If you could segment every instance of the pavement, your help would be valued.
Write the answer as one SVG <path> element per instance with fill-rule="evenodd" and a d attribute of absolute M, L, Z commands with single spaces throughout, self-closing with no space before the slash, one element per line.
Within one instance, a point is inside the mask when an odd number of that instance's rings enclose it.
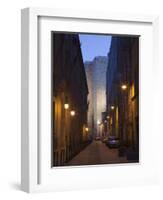
<path fill-rule="evenodd" d="M 66 164 L 66 165 L 70 166 L 75 165 L 89 165 L 106 164 L 120 163 L 124 163 L 128 162 L 126 158 L 127 157 L 119 157 L 118 154 L 118 150 L 116 149 L 109 149 L 105 144 L 100 141 L 94 141 L 89 145 L 82 151 Z"/>

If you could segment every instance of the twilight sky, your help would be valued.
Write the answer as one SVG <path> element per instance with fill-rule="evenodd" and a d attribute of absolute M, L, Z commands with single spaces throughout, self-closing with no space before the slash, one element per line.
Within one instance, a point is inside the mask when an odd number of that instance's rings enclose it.
<path fill-rule="evenodd" d="M 79 34 L 79 36 L 81 44 L 82 53 L 84 62 L 87 61 L 91 61 L 93 60 L 95 56 L 107 56 L 108 52 L 109 52 L 111 40 L 111 36 L 90 34 Z"/>

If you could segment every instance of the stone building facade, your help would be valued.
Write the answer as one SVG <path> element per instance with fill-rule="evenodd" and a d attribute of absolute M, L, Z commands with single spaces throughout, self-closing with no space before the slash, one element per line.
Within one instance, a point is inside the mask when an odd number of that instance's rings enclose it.
<path fill-rule="evenodd" d="M 93 61 L 89 62 L 85 62 L 85 67 L 87 78 L 88 85 L 89 91 L 88 99 L 89 99 L 88 119 L 88 125 L 92 134 L 93 138 L 94 137 L 100 136 L 101 131 L 100 130 L 99 124 L 101 123 L 102 119 L 102 112 L 104 112 L 106 108 L 106 73 L 108 61 L 107 57 L 103 56 L 97 56 L 99 57 L 95 57 Z"/>
<path fill-rule="evenodd" d="M 106 108 L 107 118 L 107 130 L 108 136 L 114 136 L 120 139 L 121 147 L 128 149 L 130 149 L 130 153 L 135 151 L 135 159 L 138 159 L 139 143 L 139 38 L 134 36 L 130 37 L 119 37 L 113 36 L 111 44 L 110 51 L 108 55 L 108 62 L 106 88 L 106 98 L 107 104 Z"/>
<path fill-rule="evenodd" d="M 86 77 L 82 55 L 80 46 L 79 37 L 77 34 L 52 33 L 52 67 L 53 75 L 52 79 L 53 97 L 52 113 L 53 135 L 53 166 L 62 166 L 81 150 L 88 139 L 87 120 L 88 103 L 87 101 L 88 89 Z"/>
<path fill-rule="evenodd" d="M 89 91 L 88 94 L 88 116 L 87 114 L 88 126 L 91 134 L 91 138 L 93 138 L 94 117 L 93 100 L 93 62 L 90 62 L 88 61 L 84 63 L 85 67 L 85 70 L 87 79 L 88 91 Z"/>

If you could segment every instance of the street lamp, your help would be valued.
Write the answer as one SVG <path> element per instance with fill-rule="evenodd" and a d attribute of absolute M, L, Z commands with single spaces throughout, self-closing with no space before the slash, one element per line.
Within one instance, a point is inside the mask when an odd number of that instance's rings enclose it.
<path fill-rule="evenodd" d="M 88 126 L 87 128 L 86 126 L 85 131 L 88 132 L 89 130 Z"/>
<path fill-rule="evenodd" d="M 67 103 L 64 104 L 64 108 L 65 110 L 69 109 L 69 104 Z"/>
<path fill-rule="evenodd" d="M 72 110 L 71 109 L 70 114 L 72 117 L 75 116 L 75 112 L 76 111 Z"/>
<path fill-rule="evenodd" d="M 68 110 L 66 109 L 69 109 L 68 98 L 67 97 L 65 98 L 64 109 Z"/>
<path fill-rule="evenodd" d="M 121 87 L 122 90 L 126 90 L 127 89 L 127 85 L 126 84 L 122 84 Z"/>

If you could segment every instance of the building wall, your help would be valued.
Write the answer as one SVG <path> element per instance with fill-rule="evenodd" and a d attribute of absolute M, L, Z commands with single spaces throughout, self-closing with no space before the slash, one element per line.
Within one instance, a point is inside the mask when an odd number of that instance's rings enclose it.
<path fill-rule="evenodd" d="M 110 117 L 108 124 L 108 135 L 114 135 L 120 138 L 121 145 L 135 149 L 138 149 L 139 133 L 138 126 L 139 114 L 138 116 L 139 110 L 139 78 L 139 41 L 138 37 L 117 37 L 113 36 L 111 44 L 110 52 L 108 56 L 107 80 L 106 95 L 107 102 L 106 111 Z M 124 84 L 127 86 L 127 90 L 122 90 L 121 86 Z M 110 109 L 113 104 L 114 106 L 114 110 Z"/>
<path fill-rule="evenodd" d="M 71 34 L 53 33 L 52 37 L 53 45 L 53 50 L 52 54 L 53 58 L 52 68 L 53 72 L 53 80 L 52 84 L 53 88 L 53 107 L 52 105 L 53 115 L 52 119 L 53 123 L 53 166 L 64 165 L 68 161 L 76 154 L 81 150 L 85 141 L 87 132 L 86 134 L 82 128 L 87 126 L 87 116 L 88 104 L 87 100 L 88 90 L 85 71 L 81 51 L 80 45 L 79 38 L 77 34 Z M 64 106 L 65 102 L 69 104 L 69 108 L 65 110 Z M 71 116 L 70 111 L 75 110 L 75 116 Z"/>
<path fill-rule="evenodd" d="M 88 92 L 89 90 L 88 95 L 88 126 L 90 130 L 90 133 L 92 133 L 94 125 L 94 119 L 93 121 L 94 116 L 93 109 L 93 66 L 92 62 L 85 62 L 84 64 L 85 68 L 87 81 L 88 87 Z M 91 139 L 93 135 L 94 134 L 91 134 Z"/>
<path fill-rule="evenodd" d="M 88 113 L 88 121 L 90 125 L 93 137 L 94 137 L 98 136 L 100 132 L 99 125 L 97 125 L 98 120 L 100 123 L 102 120 L 102 112 L 104 112 L 106 107 L 106 73 L 108 61 L 107 57 L 103 56 L 97 56 L 99 57 L 95 57 L 93 61 L 85 63 L 85 67 L 87 76 L 89 92 L 89 97 L 90 101 Z"/>

